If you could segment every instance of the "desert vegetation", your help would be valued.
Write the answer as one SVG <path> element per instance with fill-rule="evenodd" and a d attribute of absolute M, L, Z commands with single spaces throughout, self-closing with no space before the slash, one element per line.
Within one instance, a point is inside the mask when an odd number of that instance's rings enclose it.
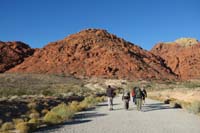
<path fill-rule="evenodd" d="M 104 101 L 105 97 L 105 84 L 103 84 L 104 80 L 99 86 L 94 84 L 98 83 L 94 80 L 81 80 L 73 77 L 62 75 L 50 75 L 28 74 L 1 74 L 0 77 L 0 124 L 1 128 L 0 131 L 3 132 L 17 131 L 21 133 L 31 132 L 41 127 L 50 125 L 59 124 L 71 120 L 76 113 L 80 111 L 84 110 L 93 106 L 100 102 Z M 92 86 L 98 87 L 96 88 Z"/>
<path fill-rule="evenodd" d="M 174 107 L 181 108 L 183 108 L 187 110 L 192 113 L 198 114 L 199 116 L 200 112 L 200 80 L 189 80 L 187 81 L 181 81 L 177 82 L 173 81 L 167 82 L 159 82 L 161 83 L 151 82 L 147 83 L 146 86 L 148 88 L 149 94 L 148 96 L 153 99 L 159 100 L 165 102 L 163 103 L 169 104 Z"/>
<path fill-rule="evenodd" d="M 134 86 L 144 85 L 148 92 L 148 97 L 150 98 L 159 100 L 174 107 L 184 108 L 193 113 L 198 114 L 200 113 L 200 80 L 182 81 L 183 82 L 174 81 L 132 81 L 112 79 L 88 78 L 90 79 L 80 79 L 65 75 L 56 75 L 26 74 L 1 74 L 0 77 L 0 129 L 1 132 L 17 131 L 21 133 L 31 132 L 36 130 L 42 127 L 51 125 L 60 124 L 64 122 L 73 120 L 74 115 L 78 112 L 89 108 L 105 100 L 105 88 L 110 85 L 116 88 L 116 94 L 122 93 L 123 89 L 130 89 Z"/>

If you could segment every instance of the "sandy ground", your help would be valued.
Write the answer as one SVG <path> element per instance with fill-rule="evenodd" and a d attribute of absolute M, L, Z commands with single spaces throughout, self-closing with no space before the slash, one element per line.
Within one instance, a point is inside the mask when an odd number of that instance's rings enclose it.
<path fill-rule="evenodd" d="M 113 111 L 109 111 L 105 103 L 99 104 L 96 108 L 91 110 L 78 113 L 74 121 L 65 123 L 65 124 L 49 128 L 49 129 L 42 130 L 37 133 L 200 133 L 200 118 L 197 116 L 189 113 L 181 109 L 176 109 L 172 108 L 168 105 L 166 105 L 160 102 L 148 99 L 143 107 L 142 111 L 136 111 L 136 108 L 131 101 L 130 104 L 130 108 L 128 111 L 123 109 L 123 103 L 120 97 L 114 99 L 115 106 Z"/>
<path fill-rule="evenodd" d="M 200 89 L 198 90 L 183 90 L 179 89 L 177 90 L 166 90 L 153 92 L 149 92 L 148 94 L 154 96 L 161 96 L 165 99 L 173 98 L 183 101 L 187 102 L 200 101 Z"/>

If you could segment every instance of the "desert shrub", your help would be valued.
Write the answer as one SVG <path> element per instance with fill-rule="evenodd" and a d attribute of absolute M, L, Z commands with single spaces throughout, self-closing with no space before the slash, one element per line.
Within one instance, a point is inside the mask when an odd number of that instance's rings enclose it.
<path fill-rule="evenodd" d="M 71 101 L 73 102 L 69 104 L 69 107 L 73 112 L 77 112 L 82 110 L 81 106 L 80 106 L 79 102 L 75 101 Z"/>
<path fill-rule="evenodd" d="M 187 82 L 183 82 L 183 85 L 187 88 L 192 89 L 200 87 L 200 85 L 197 81 L 197 84 L 196 82 L 186 81 Z"/>
<path fill-rule="evenodd" d="M 96 97 L 96 101 L 98 102 L 102 102 L 106 101 L 106 97 L 104 96 L 100 96 L 102 97 Z"/>
<path fill-rule="evenodd" d="M 41 93 L 45 96 L 51 96 L 55 93 L 53 91 L 49 90 L 42 90 L 42 92 Z"/>
<path fill-rule="evenodd" d="M 79 103 L 79 108 L 80 106 L 81 110 L 85 110 L 85 109 L 90 107 L 90 105 L 85 101 L 83 101 Z"/>
<path fill-rule="evenodd" d="M 29 120 L 28 123 L 40 124 L 39 123 L 39 119 L 35 118 L 33 118 Z"/>
<path fill-rule="evenodd" d="M 44 122 L 46 122 L 48 124 L 58 124 L 62 122 L 63 121 L 61 117 L 55 113 L 50 111 L 44 116 L 44 120 L 43 118 Z"/>
<path fill-rule="evenodd" d="M 1 118 L 0 121 L 0 128 L 3 123 L 3 120 Z"/>
<path fill-rule="evenodd" d="M 19 123 L 24 122 L 24 120 L 19 118 L 14 119 L 12 120 L 15 126 L 16 125 Z"/>
<path fill-rule="evenodd" d="M 5 131 L 14 129 L 14 124 L 11 122 L 7 122 L 3 123 L 3 125 L 1 127 L 1 131 Z"/>
<path fill-rule="evenodd" d="M 196 114 L 200 113 L 200 101 L 194 101 L 193 103 L 192 101 L 190 108 L 189 106 L 189 111 L 195 113 Z"/>
<path fill-rule="evenodd" d="M 96 98 L 92 96 L 89 96 L 85 98 L 84 101 L 85 102 L 89 104 L 89 106 L 93 106 L 93 105 L 97 104 L 97 102 Z"/>
<path fill-rule="evenodd" d="M 186 109 L 189 109 L 191 105 L 191 103 L 189 102 L 181 101 L 181 106 Z"/>
<path fill-rule="evenodd" d="M 41 116 L 40 115 L 38 112 L 34 112 L 30 114 L 29 117 L 29 118 L 33 118 L 37 119 Z"/>
<path fill-rule="evenodd" d="M 16 126 L 16 129 L 21 133 L 28 133 L 30 130 L 30 128 L 27 122 L 20 122 L 22 123 L 18 123 Z"/>
<path fill-rule="evenodd" d="M 33 118 L 28 121 L 28 122 L 30 129 L 30 130 L 34 130 L 38 127 L 37 126 L 41 124 L 41 121 L 39 119 Z"/>
<path fill-rule="evenodd" d="M 31 102 L 26 106 L 30 109 L 36 109 L 37 107 L 37 103 L 35 102 Z"/>
<path fill-rule="evenodd" d="M 66 105 L 67 104 L 62 103 L 57 106 L 51 109 L 51 112 L 53 112 L 57 114 L 59 116 L 64 120 L 66 120 L 71 119 L 75 112 Z"/>
<path fill-rule="evenodd" d="M 50 111 L 48 109 L 44 109 L 41 111 L 42 115 L 44 115 Z"/>

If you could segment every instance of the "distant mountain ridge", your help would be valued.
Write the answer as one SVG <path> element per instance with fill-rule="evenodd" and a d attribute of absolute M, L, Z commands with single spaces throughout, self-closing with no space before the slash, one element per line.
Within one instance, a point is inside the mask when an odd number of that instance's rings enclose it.
<path fill-rule="evenodd" d="M 0 41 L 0 71 L 1 73 L 6 71 L 15 66 L 23 62 L 26 57 L 30 56 L 34 53 L 34 49 L 32 49 L 26 44 L 22 42 L 17 41 L 15 42 L 4 42 Z"/>
<path fill-rule="evenodd" d="M 158 79 L 162 80 L 167 79 L 175 79 L 176 77 L 169 67 L 167 67 L 163 59 L 158 56 L 156 56 L 150 52 L 142 49 L 142 48 L 124 40 L 125 39 L 120 38 L 115 35 L 109 33 L 105 30 L 97 29 L 87 29 L 71 35 L 67 37 L 62 40 L 50 43 L 41 49 L 35 50 L 34 54 L 25 59 L 22 63 L 8 70 L 7 72 L 12 73 L 39 73 L 66 74 L 70 74 L 79 77 L 100 77 L 109 78 L 132 79 Z"/>
<path fill-rule="evenodd" d="M 165 62 L 172 70 L 175 73 L 182 79 L 193 79 L 200 78 L 200 43 L 197 39 L 191 38 L 180 38 L 182 39 L 178 39 L 173 42 L 167 43 L 159 43 L 154 46 L 151 51 L 152 53 L 161 57 L 165 60 Z"/>

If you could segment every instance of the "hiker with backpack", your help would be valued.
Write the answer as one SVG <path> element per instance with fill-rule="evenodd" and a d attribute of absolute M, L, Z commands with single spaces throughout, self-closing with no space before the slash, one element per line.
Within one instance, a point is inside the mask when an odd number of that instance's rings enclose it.
<path fill-rule="evenodd" d="M 115 95 L 114 90 L 109 84 L 107 89 L 106 92 L 108 99 L 108 108 L 109 110 L 113 110 L 113 99 Z"/>
<path fill-rule="evenodd" d="M 143 105 L 145 102 L 145 98 L 147 97 L 147 93 L 145 88 L 144 87 L 143 85 L 142 87 L 142 93 Z"/>
<path fill-rule="evenodd" d="M 126 90 L 124 91 L 123 92 L 122 99 L 124 102 L 124 106 L 127 111 L 129 108 L 130 94 L 131 93 L 127 90 Z"/>
<path fill-rule="evenodd" d="M 132 99 L 134 104 L 136 105 L 135 90 L 135 86 L 133 89 L 132 87 L 131 93 Z"/>
<path fill-rule="evenodd" d="M 143 98 L 141 89 L 139 87 L 135 87 L 135 94 L 136 100 L 137 110 L 140 111 L 141 111 L 142 107 L 142 98 Z"/>

